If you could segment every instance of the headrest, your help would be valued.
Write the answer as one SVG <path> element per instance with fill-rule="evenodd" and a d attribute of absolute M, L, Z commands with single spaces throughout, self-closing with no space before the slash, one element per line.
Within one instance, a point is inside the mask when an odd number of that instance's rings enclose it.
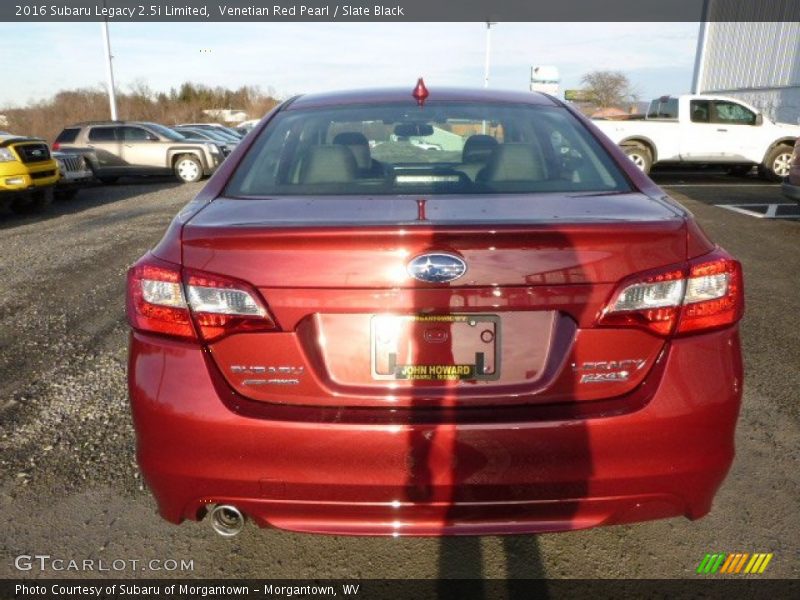
<path fill-rule="evenodd" d="M 488 182 L 540 181 L 546 178 L 546 170 L 544 158 L 538 145 L 520 144 L 499 144 L 492 154 L 487 165 L 479 174 L 480 181 Z"/>
<path fill-rule="evenodd" d="M 308 151 L 300 168 L 299 179 L 300 184 L 341 183 L 351 182 L 355 179 L 357 167 L 355 159 L 348 147 L 339 145 L 312 146 Z"/>
<path fill-rule="evenodd" d="M 358 169 L 369 169 L 371 166 L 371 157 L 368 140 L 361 132 L 343 132 L 336 135 L 333 140 L 333 145 L 340 145 L 348 147 L 355 157 Z"/>
<path fill-rule="evenodd" d="M 498 142 L 494 137 L 482 134 L 478 134 L 468 137 L 463 148 L 462 163 L 486 162 L 494 149 L 498 146 Z"/>

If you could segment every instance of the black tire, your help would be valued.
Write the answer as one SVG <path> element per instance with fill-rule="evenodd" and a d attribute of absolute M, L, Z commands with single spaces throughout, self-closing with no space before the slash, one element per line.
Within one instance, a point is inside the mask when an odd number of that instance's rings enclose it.
<path fill-rule="evenodd" d="M 653 161 L 651 153 L 649 149 L 639 144 L 622 146 L 622 149 L 631 161 L 645 174 L 649 174 Z"/>
<path fill-rule="evenodd" d="M 101 176 L 96 178 L 103 184 L 106 185 L 111 185 L 115 183 L 119 180 L 119 177 L 115 176 Z"/>
<path fill-rule="evenodd" d="M 13 201 L 10 206 L 11 210 L 19 214 L 27 214 L 40 213 L 44 211 L 49 207 L 53 200 L 54 192 L 52 188 L 46 188 L 32 192 L 29 196 L 19 198 Z"/>
<path fill-rule="evenodd" d="M 57 190 L 55 194 L 57 199 L 62 200 L 70 200 L 74 199 L 77 195 L 79 190 L 77 189 L 71 189 L 67 190 Z"/>
<path fill-rule="evenodd" d="M 752 165 L 738 165 L 728 169 L 726 174 L 736 177 L 746 177 L 752 170 Z"/>
<path fill-rule="evenodd" d="M 759 174 L 765 179 L 776 182 L 782 181 L 788 175 L 792 157 L 793 147 L 788 145 L 783 144 L 777 146 L 768 152 L 763 163 L 759 167 Z"/>
<path fill-rule="evenodd" d="M 203 168 L 201 162 L 196 156 L 189 154 L 184 154 L 176 158 L 174 164 L 174 172 L 176 177 L 183 183 L 193 183 L 199 181 L 203 176 Z"/>

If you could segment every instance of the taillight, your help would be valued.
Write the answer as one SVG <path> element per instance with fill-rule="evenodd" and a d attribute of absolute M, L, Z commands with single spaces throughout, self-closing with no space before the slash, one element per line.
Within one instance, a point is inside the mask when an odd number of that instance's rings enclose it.
<path fill-rule="evenodd" d="M 687 267 L 672 267 L 635 276 L 623 282 L 599 317 L 598 324 L 603 326 L 644 328 L 660 335 L 681 334 L 723 327 L 737 322 L 743 316 L 744 304 L 741 264 L 718 250 L 711 255 L 692 260 Z"/>
<path fill-rule="evenodd" d="M 128 275 L 127 313 L 130 324 L 134 329 L 179 337 L 196 339 L 196 330 L 203 340 L 210 342 L 237 331 L 273 330 L 276 326 L 256 291 L 246 284 L 220 276 L 190 270 L 182 274 L 180 266 L 156 258 L 148 254 L 130 269 Z"/>
<path fill-rule="evenodd" d="M 60 150 L 60 143 L 58 142 L 54 142 L 51 147 L 51 150 L 56 151 Z"/>
<path fill-rule="evenodd" d="M 156 258 L 151 255 L 147 255 L 128 270 L 127 311 L 129 323 L 133 329 L 187 338 L 195 338 L 188 308 L 184 299 L 179 266 Z"/>
<path fill-rule="evenodd" d="M 218 276 L 197 271 L 186 271 L 185 276 L 185 286 L 188 303 L 195 323 L 202 338 L 206 341 L 212 341 L 235 331 L 262 331 L 275 330 L 276 324 L 261 301 L 257 292 L 245 283 Z"/>
<path fill-rule="evenodd" d="M 721 259 L 712 261 L 694 261 L 691 265 L 677 333 L 683 333 L 714 328 L 732 324 L 740 320 L 744 311 L 744 300 L 742 270 L 739 262 L 731 259 Z"/>

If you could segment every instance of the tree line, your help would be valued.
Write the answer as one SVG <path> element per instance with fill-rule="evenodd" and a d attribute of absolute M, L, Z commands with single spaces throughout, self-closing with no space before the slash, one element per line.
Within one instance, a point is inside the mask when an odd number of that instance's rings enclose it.
<path fill-rule="evenodd" d="M 127 90 L 116 93 L 118 117 L 122 120 L 152 121 L 170 126 L 177 123 L 212 121 L 216 120 L 202 113 L 206 109 L 233 109 L 245 111 L 249 118 L 260 118 L 280 101 L 271 90 L 265 92 L 255 86 L 243 86 L 233 90 L 221 87 L 213 87 L 187 82 L 166 92 L 154 92 L 144 83 L 139 82 L 129 86 Z M 60 91 L 51 98 L 33 103 L 23 108 L 0 109 L 0 113 L 5 114 L 8 120 L 7 129 L 16 134 L 40 137 L 52 142 L 61 130 L 66 126 L 84 121 L 106 120 L 110 118 L 108 92 L 101 86 L 94 88 L 84 88 Z"/>

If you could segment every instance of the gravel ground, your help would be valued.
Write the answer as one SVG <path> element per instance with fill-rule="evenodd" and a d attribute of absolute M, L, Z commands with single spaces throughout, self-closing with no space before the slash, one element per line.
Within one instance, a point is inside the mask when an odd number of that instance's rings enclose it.
<path fill-rule="evenodd" d="M 312 536 L 248 527 L 240 537 L 228 541 L 213 534 L 206 523 L 187 523 L 177 528 L 160 520 L 136 469 L 125 381 L 127 332 L 124 320 L 124 276 L 127 266 L 159 239 L 172 216 L 200 189 L 200 185 L 180 186 L 165 180 L 85 190 L 75 201 L 56 203 L 44 218 L 0 215 L 0 527 L 0 578 L 27 576 L 174 576 L 175 572 L 127 570 L 101 573 L 17 572 L 12 559 L 19 554 L 43 554 L 70 559 L 138 560 L 161 559 L 193 560 L 193 577 L 416 577 L 690 577 L 705 552 L 775 552 L 766 577 L 798 577 L 800 543 L 798 445 L 800 434 L 797 400 L 800 358 L 797 332 L 800 222 L 756 220 L 697 202 L 708 199 L 686 187 L 674 195 L 692 209 L 712 236 L 743 260 L 746 271 L 748 312 L 743 327 L 747 372 L 744 404 L 737 437 L 738 457 L 709 517 L 693 523 L 679 519 L 545 536 L 393 539 Z M 747 193 L 778 196 L 771 185 Z"/>

